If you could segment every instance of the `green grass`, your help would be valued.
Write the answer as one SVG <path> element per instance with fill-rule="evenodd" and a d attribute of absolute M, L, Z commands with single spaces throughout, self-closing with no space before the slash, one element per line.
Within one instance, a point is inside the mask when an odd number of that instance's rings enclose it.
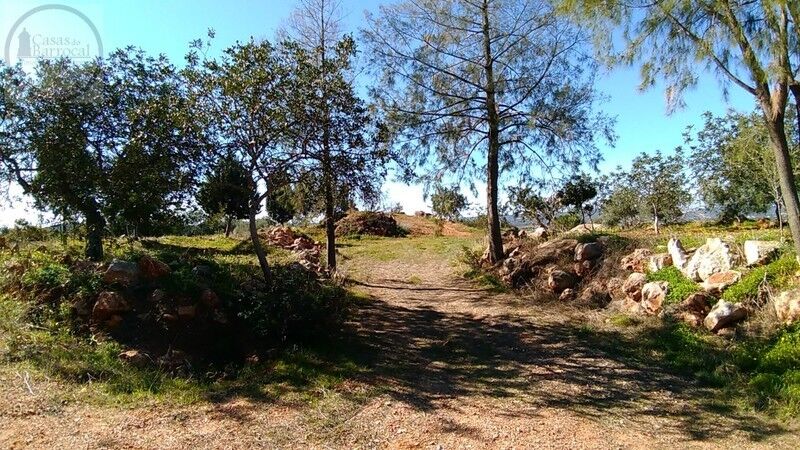
<path fill-rule="evenodd" d="M 270 358 L 252 366 L 234 360 L 195 367 L 175 373 L 167 373 L 154 363 L 140 369 L 125 363 L 117 356 L 127 348 L 112 340 L 97 340 L 77 326 L 69 305 L 79 296 L 94 295 L 104 288 L 100 275 L 71 272 L 66 255 L 74 260 L 81 259 L 82 243 L 69 241 L 66 247 L 55 240 L 24 247 L 16 256 L 0 250 L 0 264 L 13 258 L 27 269 L 21 278 L 4 272 L 0 276 L 0 285 L 8 294 L 0 294 L 0 371 L 21 368 L 61 380 L 72 390 L 84 392 L 86 383 L 92 383 L 91 399 L 106 403 L 127 403 L 152 400 L 189 403 L 226 392 L 245 395 L 276 396 L 286 393 L 310 399 L 316 389 L 332 389 L 341 379 L 363 369 L 356 361 L 345 357 L 349 351 L 331 348 L 331 339 L 318 339 L 324 335 L 317 327 L 340 321 L 352 302 L 365 301 L 337 286 L 325 284 L 284 268 L 295 259 L 288 251 L 270 248 L 268 253 L 277 280 L 272 291 L 241 302 L 236 286 L 261 275 L 249 241 L 217 236 L 186 237 L 170 236 L 138 242 L 107 243 L 106 260 L 117 258 L 135 261 L 146 253 L 172 266 L 172 274 L 158 282 L 164 291 L 197 296 L 200 289 L 191 269 L 196 264 L 211 265 L 214 271 L 209 285 L 239 316 L 239 321 L 259 343 L 275 343 Z M 40 294 L 55 289 L 58 294 L 44 304 L 40 300 Z"/>
<path fill-rule="evenodd" d="M 680 303 L 690 295 L 701 290 L 699 285 L 685 276 L 677 267 L 671 266 L 667 266 L 656 272 L 647 273 L 647 282 L 658 281 L 665 281 L 669 283 L 668 292 L 664 303 L 671 304 Z"/>
<path fill-rule="evenodd" d="M 740 302 L 752 299 L 758 295 L 760 287 L 763 282 L 768 282 L 773 289 L 779 289 L 786 287 L 792 277 L 798 271 L 798 265 L 793 252 L 784 252 L 777 259 L 766 265 L 754 269 L 744 275 L 740 281 L 726 290 L 722 295 L 722 299 L 731 302 Z"/>
<path fill-rule="evenodd" d="M 467 237 L 443 236 L 438 237 L 433 236 L 390 238 L 364 236 L 360 238 L 346 237 L 337 241 L 341 251 L 347 258 L 359 260 L 363 262 L 372 260 L 382 262 L 416 260 L 420 258 L 441 258 L 447 260 L 454 260 L 465 245 L 474 246 L 480 239 L 471 236 Z"/>

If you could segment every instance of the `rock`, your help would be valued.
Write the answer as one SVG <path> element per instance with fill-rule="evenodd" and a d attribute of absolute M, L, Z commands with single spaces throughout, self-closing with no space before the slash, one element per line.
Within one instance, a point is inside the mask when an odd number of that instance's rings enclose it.
<path fill-rule="evenodd" d="M 705 317 L 707 316 L 711 309 L 710 305 L 711 297 L 704 293 L 695 293 L 692 294 L 679 304 L 677 309 L 674 314 L 676 318 L 696 328 L 702 325 Z"/>
<path fill-rule="evenodd" d="M 623 289 L 625 281 L 618 277 L 614 277 L 609 279 L 606 283 L 606 291 L 610 296 L 614 300 L 623 300 L 627 298 L 627 296 Z"/>
<path fill-rule="evenodd" d="M 111 291 L 105 291 L 100 293 L 92 309 L 91 318 L 91 324 L 100 324 L 109 320 L 114 316 L 130 311 L 130 307 L 121 294 Z"/>
<path fill-rule="evenodd" d="M 649 262 L 649 258 L 652 254 L 651 249 L 640 248 L 622 258 L 621 263 L 622 269 L 637 272 L 644 272 L 647 268 Z"/>
<path fill-rule="evenodd" d="M 611 297 L 603 282 L 599 280 L 594 280 L 587 286 L 582 289 L 578 296 L 578 301 L 583 304 L 602 307 L 607 305 L 611 301 Z"/>
<path fill-rule="evenodd" d="M 746 309 L 739 304 L 734 304 L 720 299 L 715 306 L 711 310 L 704 320 L 705 327 L 712 332 L 716 332 L 746 318 L 747 314 Z"/>
<path fill-rule="evenodd" d="M 675 238 L 670 238 L 667 245 L 668 252 L 671 258 L 672 264 L 679 269 L 683 269 L 688 261 L 688 256 L 680 240 Z"/>
<path fill-rule="evenodd" d="M 136 367 L 143 367 L 147 365 L 150 359 L 146 354 L 137 350 L 128 350 L 120 353 L 117 357 L 122 361 Z"/>
<path fill-rule="evenodd" d="M 167 264 L 149 256 L 146 255 L 141 257 L 138 263 L 138 266 L 142 277 L 147 280 L 155 280 L 171 274 L 171 269 Z"/>
<path fill-rule="evenodd" d="M 200 302 L 204 305 L 210 308 L 217 308 L 220 304 L 220 300 L 217 294 L 213 290 L 209 289 L 204 289 L 201 293 L 200 298 Z"/>
<path fill-rule="evenodd" d="M 646 283 L 642 288 L 641 293 L 641 304 L 642 312 L 652 315 L 658 314 L 662 308 L 668 292 L 668 283 L 663 281 Z"/>
<path fill-rule="evenodd" d="M 556 269 L 551 271 L 548 277 L 547 285 L 549 289 L 558 294 L 562 293 L 565 290 L 574 288 L 576 281 L 572 275 L 562 270 Z"/>
<path fill-rule="evenodd" d="M 719 295 L 726 289 L 740 280 L 742 276 L 741 272 L 730 270 L 722 272 L 714 273 L 705 280 L 702 285 L 704 290 L 710 294 Z"/>
<path fill-rule="evenodd" d="M 183 351 L 175 349 L 171 349 L 166 353 L 162 356 L 157 359 L 158 365 L 167 370 L 175 370 L 187 365 L 189 365 L 188 356 Z"/>
<path fill-rule="evenodd" d="M 576 297 L 576 293 L 574 289 L 569 288 L 564 290 L 563 290 L 559 297 L 559 300 L 564 301 L 571 301 L 575 299 Z"/>
<path fill-rule="evenodd" d="M 184 320 L 192 320 L 196 316 L 197 310 L 196 305 L 187 305 L 183 306 L 179 306 L 177 309 L 177 314 L 179 319 Z"/>
<path fill-rule="evenodd" d="M 202 279 L 210 278 L 213 274 L 213 270 L 210 266 L 206 265 L 198 265 L 192 268 L 192 274 L 196 277 Z"/>
<path fill-rule="evenodd" d="M 574 250 L 578 243 L 575 239 L 556 239 L 539 244 L 528 259 L 532 266 L 544 266 L 548 264 L 556 263 L 563 259 L 567 259 L 572 260 L 574 256 Z"/>
<path fill-rule="evenodd" d="M 783 292 L 773 301 L 773 305 L 777 316 L 780 321 L 788 325 L 797 321 L 800 320 L 800 291 L 796 290 Z"/>
<path fill-rule="evenodd" d="M 393 217 L 380 212 L 351 212 L 348 215 L 336 222 L 336 236 L 355 235 L 367 235 L 387 237 L 393 237 L 401 235 L 401 230 Z"/>
<path fill-rule="evenodd" d="M 651 272 L 656 272 L 660 270 L 673 264 L 672 257 L 669 253 L 659 253 L 661 254 L 656 254 L 649 257 L 648 270 Z"/>
<path fill-rule="evenodd" d="M 138 265 L 132 262 L 114 259 L 109 266 L 104 274 L 103 279 L 106 284 L 117 284 L 126 287 L 132 286 L 138 282 L 140 275 L 140 270 Z"/>
<path fill-rule="evenodd" d="M 780 247 L 780 243 L 776 241 L 767 241 L 749 240 L 744 243 L 744 254 L 747 266 L 751 266 L 763 264 L 769 261 L 777 252 Z"/>
<path fill-rule="evenodd" d="M 549 233 L 547 229 L 543 227 L 538 227 L 532 232 L 531 237 L 535 239 L 544 240 L 548 238 L 549 237 Z"/>
<path fill-rule="evenodd" d="M 521 239 L 527 239 L 528 237 L 528 232 L 525 230 L 521 230 L 518 234 L 518 238 Z"/>
<path fill-rule="evenodd" d="M 688 262 L 684 270 L 684 274 L 689 278 L 696 281 L 704 281 L 709 278 L 712 274 L 730 270 L 735 267 L 738 262 L 738 257 L 732 250 L 730 245 L 717 238 L 709 238 L 704 245 L 697 249 Z"/>
<path fill-rule="evenodd" d="M 590 275 L 595 266 L 595 260 L 586 260 L 581 262 L 577 262 L 573 265 L 573 269 L 576 275 L 580 277 L 585 277 Z"/>
<path fill-rule="evenodd" d="M 589 234 L 605 230 L 607 228 L 601 224 L 581 224 L 571 229 L 566 233 L 571 234 Z"/>
<path fill-rule="evenodd" d="M 641 301 L 643 288 L 646 283 L 646 277 L 644 273 L 634 272 L 626 279 L 622 286 L 622 290 L 628 299 L 638 302 Z"/>
<path fill-rule="evenodd" d="M 575 248 L 574 255 L 575 253 L 575 261 L 581 262 L 594 260 L 602 256 L 603 252 L 601 245 L 596 242 L 586 243 L 578 244 Z"/>

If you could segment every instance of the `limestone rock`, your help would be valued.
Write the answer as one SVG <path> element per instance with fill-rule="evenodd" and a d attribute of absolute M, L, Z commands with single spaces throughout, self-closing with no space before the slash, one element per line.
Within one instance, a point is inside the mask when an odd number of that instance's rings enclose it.
<path fill-rule="evenodd" d="M 641 293 L 641 306 L 644 313 L 652 315 L 658 314 L 662 308 L 668 292 L 668 283 L 663 281 L 646 283 L 642 288 Z"/>
<path fill-rule="evenodd" d="M 559 297 L 559 300 L 564 301 L 570 301 L 575 299 L 576 297 L 576 293 L 574 289 L 569 288 L 564 290 L 563 290 Z"/>
<path fill-rule="evenodd" d="M 772 302 L 777 316 L 780 321 L 786 324 L 790 324 L 800 320 L 800 291 L 795 290 L 783 292 Z"/>
<path fill-rule="evenodd" d="M 638 302 L 642 300 L 642 290 L 646 282 L 646 277 L 644 273 L 634 272 L 626 279 L 622 286 L 622 290 L 628 299 Z"/>
<path fill-rule="evenodd" d="M 574 288 L 576 282 L 574 276 L 562 270 L 557 269 L 551 271 L 548 277 L 547 285 L 549 289 L 558 294 L 562 293 L 565 290 Z"/>
<path fill-rule="evenodd" d="M 730 270 L 727 271 L 715 273 L 710 276 L 704 281 L 702 286 L 705 291 L 715 295 L 719 295 L 726 289 L 740 280 L 742 276 L 741 272 Z"/>
<path fill-rule="evenodd" d="M 102 324 L 105 322 L 109 321 L 115 316 L 117 316 L 130 310 L 130 307 L 120 293 L 111 291 L 105 291 L 100 293 L 92 309 L 91 318 L 91 324 Z"/>
<path fill-rule="evenodd" d="M 171 268 L 163 262 L 146 255 L 141 257 L 138 263 L 138 266 L 142 277 L 147 280 L 155 280 L 171 274 Z"/>
<path fill-rule="evenodd" d="M 704 320 L 704 324 L 707 329 L 713 332 L 717 332 L 721 329 L 728 327 L 746 318 L 747 314 L 747 310 L 739 304 L 733 304 L 724 300 L 720 300 L 711 310 Z"/>
<path fill-rule="evenodd" d="M 136 367 L 141 367 L 146 366 L 150 359 L 146 354 L 137 350 L 128 350 L 120 353 L 117 357 L 122 361 Z"/>
<path fill-rule="evenodd" d="M 543 227 L 538 227 L 531 233 L 531 237 L 535 239 L 544 240 L 548 238 L 549 234 L 547 229 Z"/>
<path fill-rule="evenodd" d="M 696 293 L 692 294 L 679 304 L 677 309 L 675 312 L 675 317 L 684 322 L 696 328 L 702 326 L 705 317 L 707 316 L 711 309 L 710 304 L 712 297 L 704 293 Z"/>
<path fill-rule="evenodd" d="M 749 240 L 744 243 L 744 252 L 746 263 L 749 266 L 759 265 L 768 262 L 777 252 L 780 247 L 780 243 L 776 241 L 767 241 Z"/>
<path fill-rule="evenodd" d="M 640 248 L 622 258 L 621 263 L 622 269 L 637 272 L 643 272 L 647 269 L 649 258 L 652 254 L 651 249 Z"/>
<path fill-rule="evenodd" d="M 676 268 L 683 269 L 688 261 L 688 256 L 680 240 L 675 238 L 670 238 L 667 245 L 668 252 L 671 257 L 672 263 Z"/>
<path fill-rule="evenodd" d="M 585 243 L 578 244 L 575 248 L 575 261 L 579 262 L 586 261 L 592 261 L 598 259 L 603 253 L 602 247 L 599 243 L 595 242 Z"/>
<path fill-rule="evenodd" d="M 661 253 L 650 256 L 649 260 L 648 269 L 651 272 L 656 272 L 660 270 L 673 264 L 672 257 L 669 253 Z"/>
<path fill-rule="evenodd" d="M 126 287 L 131 286 L 138 282 L 140 275 L 140 270 L 138 265 L 132 262 L 114 259 L 109 266 L 104 274 L 103 279 L 106 284 L 117 284 Z"/>
<path fill-rule="evenodd" d="M 704 281 L 715 273 L 723 272 L 733 269 L 737 264 L 739 259 L 737 254 L 733 250 L 730 245 L 717 238 L 709 238 L 704 245 L 697 249 L 687 264 L 684 270 L 685 275 L 689 278 L 696 281 Z"/>

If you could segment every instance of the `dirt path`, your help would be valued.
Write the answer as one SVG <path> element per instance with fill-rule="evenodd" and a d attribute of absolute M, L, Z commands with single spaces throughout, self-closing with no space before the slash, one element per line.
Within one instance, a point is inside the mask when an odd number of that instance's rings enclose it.
<path fill-rule="evenodd" d="M 370 372 L 345 382 L 338 393 L 320 393 L 322 399 L 312 407 L 302 403 L 262 402 L 241 397 L 187 407 L 154 406 L 133 408 L 96 407 L 83 404 L 54 404 L 45 400 L 60 387 L 45 380 L 36 380 L 36 395 L 25 395 L 24 378 L 11 373 L 0 376 L 0 396 L 14 400 L 0 407 L 0 448 L 388 448 L 796 448 L 797 433 L 730 410 L 711 412 L 706 405 L 716 393 L 697 387 L 694 383 L 618 359 L 595 348 L 581 335 L 570 314 L 556 315 L 528 307 L 512 295 L 490 293 L 454 277 L 448 263 L 422 257 L 417 261 L 360 264 L 353 260 L 347 265 L 358 281 L 357 287 L 372 298 L 359 308 L 352 326 L 359 354 L 369 355 Z"/>

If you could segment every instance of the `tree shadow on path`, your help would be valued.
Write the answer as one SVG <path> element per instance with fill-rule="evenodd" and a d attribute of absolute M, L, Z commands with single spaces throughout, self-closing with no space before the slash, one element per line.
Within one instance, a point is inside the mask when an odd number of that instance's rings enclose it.
<path fill-rule="evenodd" d="M 753 442 L 787 431 L 754 415 L 744 415 L 723 402 L 715 401 L 721 392 L 688 379 L 668 374 L 656 358 L 645 361 L 638 360 L 623 350 L 637 341 L 617 333 L 592 331 L 580 326 L 507 314 L 478 316 L 465 312 L 442 311 L 431 306 L 430 293 L 409 292 L 406 288 L 383 287 L 372 292 L 372 300 L 359 305 L 349 347 L 367 357 L 370 382 L 380 381 L 387 385 L 389 395 L 422 411 L 430 412 L 451 406 L 451 400 L 475 398 L 514 398 L 505 411 L 491 411 L 495 415 L 508 415 L 516 418 L 535 417 L 539 408 L 564 409 L 596 420 L 617 416 L 636 422 L 647 430 L 657 420 L 659 432 L 670 431 L 694 440 L 710 440 L 727 436 L 733 432 L 745 433 Z M 488 292 L 472 291 L 466 300 L 475 304 L 498 302 Z M 405 298 L 402 302 L 381 300 L 387 294 Z M 414 299 L 413 295 L 428 296 Z M 520 399 L 526 407 L 519 407 Z"/>

